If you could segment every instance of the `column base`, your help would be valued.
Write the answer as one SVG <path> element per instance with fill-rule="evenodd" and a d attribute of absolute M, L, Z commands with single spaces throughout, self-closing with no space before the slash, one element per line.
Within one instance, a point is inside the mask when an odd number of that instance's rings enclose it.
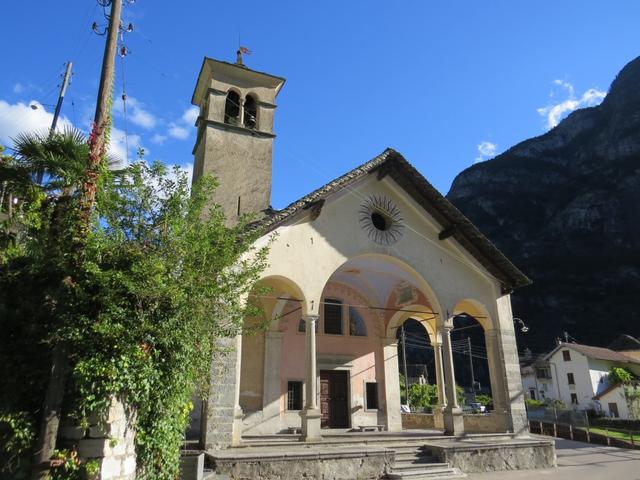
<path fill-rule="evenodd" d="M 440 405 L 436 405 L 433 409 L 434 421 L 434 428 L 444 430 L 444 419 L 443 417 L 444 413 L 444 409 L 445 407 Z"/>
<path fill-rule="evenodd" d="M 314 441 L 318 441 L 322 439 L 321 432 L 321 414 L 320 410 L 316 408 L 317 409 L 306 409 L 300 412 L 301 422 L 301 441 L 307 442 Z"/>
<path fill-rule="evenodd" d="M 464 435 L 464 422 L 462 409 L 458 408 L 445 408 L 443 412 L 443 416 L 444 426 L 445 435 L 458 436 Z"/>
<path fill-rule="evenodd" d="M 234 417 L 232 427 L 232 431 L 231 446 L 240 446 L 242 438 L 243 420 L 244 414 L 242 408 L 237 405 L 234 410 Z"/>

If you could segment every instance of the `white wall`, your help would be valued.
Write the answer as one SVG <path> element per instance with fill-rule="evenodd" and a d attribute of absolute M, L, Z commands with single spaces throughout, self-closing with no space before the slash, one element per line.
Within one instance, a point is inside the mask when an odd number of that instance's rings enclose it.
<path fill-rule="evenodd" d="M 594 408 L 593 396 L 596 394 L 589 364 L 589 359 L 584 355 L 576 351 L 569 348 L 560 348 L 549 359 L 550 367 L 553 383 L 559 391 L 559 398 L 568 408 L 572 408 L 571 395 L 573 393 L 577 394 L 578 405 L 575 407 L 582 410 L 585 409 Z M 568 385 L 567 373 L 573 373 L 575 385 Z M 569 350 L 571 357 L 570 361 L 563 360 L 563 350 Z"/>
<path fill-rule="evenodd" d="M 629 411 L 622 387 L 618 387 L 613 390 L 607 393 L 600 398 L 600 403 L 604 412 L 607 416 L 612 416 L 612 415 L 609 409 L 609 403 L 616 403 L 618 408 L 619 418 L 624 419 L 630 418 Z"/>

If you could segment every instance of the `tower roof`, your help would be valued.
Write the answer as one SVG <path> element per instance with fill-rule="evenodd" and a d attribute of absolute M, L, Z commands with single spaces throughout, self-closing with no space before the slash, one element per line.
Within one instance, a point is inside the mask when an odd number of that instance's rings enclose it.
<path fill-rule="evenodd" d="M 257 86 L 274 89 L 276 96 L 284 84 L 287 79 L 251 69 L 243 65 L 217 60 L 207 57 L 205 57 L 198 76 L 198 80 L 191 101 L 195 105 L 200 105 L 203 98 L 211 86 L 211 79 L 218 75 L 228 78 L 233 78 L 237 81 Z"/>

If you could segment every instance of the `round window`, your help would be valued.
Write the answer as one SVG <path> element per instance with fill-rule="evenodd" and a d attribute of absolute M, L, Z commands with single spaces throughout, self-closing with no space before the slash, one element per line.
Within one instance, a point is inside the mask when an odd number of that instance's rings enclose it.
<path fill-rule="evenodd" d="M 403 220 L 399 210 L 396 205 L 387 198 L 383 196 L 373 195 L 360 207 L 360 221 L 361 225 L 371 240 L 377 243 L 387 245 L 394 243 L 401 238 L 404 229 Z"/>

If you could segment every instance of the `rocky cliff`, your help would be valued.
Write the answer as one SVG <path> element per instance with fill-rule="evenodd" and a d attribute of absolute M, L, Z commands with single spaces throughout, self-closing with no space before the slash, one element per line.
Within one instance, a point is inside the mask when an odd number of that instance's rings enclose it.
<path fill-rule="evenodd" d="M 532 329 L 519 338 L 520 344 L 538 352 L 554 344 L 552 339 L 566 331 L 581 343 L 605 346 L 622 332 L 640 337 L 640 56 L 624 67 L 612 84 L 607 96 L 599 106 L 575 111 L 556 127 L 542 136 L 526 140 L 493 159 L 470 167 L 457 176 L 447 197 L 467 216 L 519 267 L 533 280 L 534 284 L 515 292 L 513 296 L 514 315 L 523 318 Z"/>

